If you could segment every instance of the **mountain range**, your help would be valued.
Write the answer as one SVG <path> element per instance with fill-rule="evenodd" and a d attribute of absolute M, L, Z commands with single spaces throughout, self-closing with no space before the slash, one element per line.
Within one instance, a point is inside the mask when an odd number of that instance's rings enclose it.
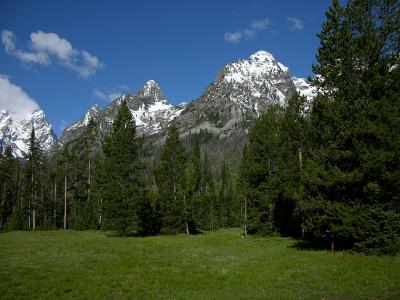
<path fill-rule="evenodd" d="M 276 60 L 271 53 L 264 51 L 258 51 L 246 59 L 242 59 L 224 66 L 218 73 L 214 82 L 210 84 L 202 95 L 188 104 L 173 105 L 165 97 L 159 85 L 153 80 L 147 81 L 141 89 L 134 93 L 127 93 L 113 100 L 103 109 L 96 105 L 89 109 L 81 119 L 67 127 L 58 141 L 49 123 L 47 122 L 43 111 L 37 110 L 29 117 L 23 120 L 15 121 L 7 111 L 0 112 L 0 140 L 11 143 L 15 155 L 23 157 L 27 154 L 31 129 L 34 125 L 36 135 L 43 149 L 47 151 L 57 144 L 64 145 L 74 142 L 82 133 L 91 118 L 96 121 L 99 131 L 103 136 L 109 132 L 121 102 L 125 100 L 135 119 L 138 133 L 150 137 L 154 140 L 161 140 L 168 126 L 173 123 L 179 126 L 182 136 L 206 131 L 218 138 L 226 138 L 230 136 L 245 136 L 256 118 L 270 105 L 277 104 L 284 106 L 292 95 L 297 91 L 311 100 L 316 92 L 306 79 L 293 77 L 288 68 Z"/>

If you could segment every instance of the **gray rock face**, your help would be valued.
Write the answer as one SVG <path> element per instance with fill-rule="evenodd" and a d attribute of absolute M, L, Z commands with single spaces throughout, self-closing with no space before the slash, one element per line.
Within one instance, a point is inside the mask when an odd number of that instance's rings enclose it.
<path fill-rule="evenodd" d="M 269 53 L 265 51 L 259 51 L 251 55 L 248 60 L 241 60 L 224 66 L 218 74 L 214 83 L 210 85 L 204 94 L 198 99 L 189 104 L 179 117 L 174 121 L 185 131 L 195 132 L 201 129 L 207 129 L 208 131 L 224 135 L 238 127 L 247 128 L 268 106 L 273 104 L 286 105 L 288 99 L 296 90 L 301 94 L 305 95 L 309 99 L 313 98 L 314 92 L 309 83 L 304 79 L 292 77 L 287 67 L 280 63 Z"/>
<path fill-rule="evenodd" d="M 183 111 L 184 107 L 180 106 L 175 106 L 166 100 L 158 84 L 153 80 L 149 80 L 144 86 L 135 93 L 128 93 L 112 101 L 107 107 L 102 110 L 97 106 L 92 107 L 85 115 L 82 119 L 71 125 L 65 129 L 60 141 L 61 145 L 71 142 L 81 135 L 90 119 L 93 118 L 98 124 L 100 133 L 104 135 L 110 131 L 113 122 L 117 114 L 119 108 L 122 101 L 126 100 L 128 106 L 135 120 L 138 133 L 147 135 L 147 136 L 155 134 L 165 129 L 171 121 Z"/>
<path fill-rule="evenodd" d="M 236 62 L 228 64 L 221 69 L 217 75 L 215 82 L 210 85 L 202 96 L 189 104 L 175 106 L 166 100 L 158 84 L 151 79 L 140 89 L 135 93 L 128 93 L 114 100 L 103 111 L 97 107 L 91 108 L 82 119 L 66 128 L 60 141 L 64 144 L 74 140 L 82 133 L 89 119 L 93 118 L 98 122 L 100 131 L 103 135 L 109 131 L 119 108 L 121 101 L 125 99 L 135 119 L 138 133 L 148 136 L 154 136 L 165 131 L 172 122 L 178 125 L 183 135 L 190 132 L 194 133 L 203 129 L 221 136 L 231 136 L 236 129 L 247 130 L 254 120 L 272 104 L 286 105 L 289 98 L 296 90 L 311 100 L 315 93 L 308 82 L 304 79 L 291 76 L 288 68 L 276 60 L 273 55 L 265 51 L 258 51 L 245 60 L 241 59 Z"/>
<path fill-rule="evenodd" d="M 16 119 L 7 111 L 0 112 L 0 138 L 4 144 L 10 144 L 13 150 L 14 155 L 20 157 L 24 157 L 28 154 L 30 137 L 32 129 L 34 125 L 36 137 L 43 151 L 48 151 L 56 144 L 57 138 L 51 126 L 46 119 L 44 112 L 41 110 L 37 110 L 29 116 L 21 120 Z"/>

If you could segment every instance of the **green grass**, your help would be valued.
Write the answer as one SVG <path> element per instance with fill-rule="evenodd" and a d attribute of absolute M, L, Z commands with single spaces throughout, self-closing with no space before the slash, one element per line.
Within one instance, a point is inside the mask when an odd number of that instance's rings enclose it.
<path fill-rule="evenodd" d="M 0 299 L 210 299 L 400 299 L 400 257 L 377 257 L 359 256 L 344 252 L 331 253 L 327 251 L 301 251 L 293 247 L 295 241 L 287 238 L 240 238 L 240 231 L 236 229 L 188 237 L 184 235 L 140 238 L 123 238 L 111 237 L 103 232 L 86 231 L 14 232 L 0 234 Z"/>

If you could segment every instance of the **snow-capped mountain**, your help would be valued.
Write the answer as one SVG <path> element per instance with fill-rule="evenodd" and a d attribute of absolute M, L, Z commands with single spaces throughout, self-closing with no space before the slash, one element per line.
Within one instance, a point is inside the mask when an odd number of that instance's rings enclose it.
<path fill-rule="evenodd" d="M 144 86 L 135 93 L 128 93 L 112 101 L 103 111 L 97 106 L 93 107 L 77 122 L 66 128 L 60 141 L 64 144 L 74 140 L 82 133 L 91 117 L 97 121 L 101 134 L 107 133 L 110 129 L 122 100 L 125 100 L 135 119 L 138 133 L 152 136 L 165 131 L 172 122 L 178 125 L 182 133 L 195 132 L 205 128 L 211 133 L 225 135 L 235 129 L 242 129 L 247 130 L 254 120 L 272 104 L 276 104 L 284 106 L 296 90 L 310 100 L 314 97 L 315 91 L 305 79 L 292 77 L 288 68 L 276 60 L 271 53 L 264 51 L 257 51 L 246 60 L 242 59 L 226 65 L 218 72 L 215 82 L 210 85 L 202 96 L 188 104 L 183 104 L 175 106 L 166 100 L 158 84 L 153 80 L 147 81 Z"/>
<path fill-rule="evenodd" d="M 148 80 L 144 86 L 135 93 L 131 93 L 125 94 L 114 100 L 105 108 L 102 110 L 97 106 L 92 107 L 83 118 L 66 128 L 60 140 L 61 144 L 67 143 L 75 139 L 80 136 L 87 124 L 90 118 L 93 118 L 98 124 L 101 133 L 104 134 L 109 131 L 116 116 L 121 102 L 125 100 L 136 122 L 137 130 L 139 134 L 152 135 L 164 130 L 172 120 L 178 116 L 184 109 L 185 105 L 174 106 L 166 99 L 159 86 L 154 80 Z"/>
<path fill-rule="evenodd" d="M 311 100 L 314 95 L 314 91 L 308 82 L 304 79 L 292 77 L 288 68 L 276 60 L 269 52 L 263 51 L 259 51 L 251 55 L 246 61 L 242 59 L 236 62 L 228 64 L 221 69 L 216 78 L 216 81 L 209 86 L 204 94 L 198 99 L 189 104 L 176 121 L 183 130 L 196 131 L 200 129 L 207 129 L 209 132 L 220 133 L 220 134 L 238 127 L 245 128 L 266 109 L 269 105 L 276 104 L 284 106 L 289 98 L 297 90 L 300 94 L 304 95 Z"/>
<path fill-rule="evenodd" d="M 29 147 L 29 141 L 33 125 L 35 130 L 35 135 L 43 151 L 47 151 L 51 149 L 57 140 L 56 136 L 51 126 L 46 119 L 44 112 L 41 110 L 35 110 L 33 113 L 22 118 L 16 116 L 8 111 L 0 111 L 0 138 L 3 144 L 10 144 L 13 150 L 14 156 L 23 157 L 28 153 Z"/>

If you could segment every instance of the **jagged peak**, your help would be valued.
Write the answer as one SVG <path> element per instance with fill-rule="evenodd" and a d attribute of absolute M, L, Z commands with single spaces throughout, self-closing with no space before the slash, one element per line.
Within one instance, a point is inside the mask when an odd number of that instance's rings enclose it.
<path fill-rule="evenodd" d="M 289 69 L 285 66 L 276 60 L 272 54 L 264 50 L 260 50 L 251 55 L 250 55 L 249 59 L 241 59 L 235 62 L 225 65 L 222 70 L 218 73 L 216 81 L 222 80 L 233 83 L 242 83 L 246 81 L 253 81 L 255 77 L 260 78 L 268 76 L 285 76 L 289 75 Z"/>
<path fill-rule="evenodd" d="M 154 80 L 148 80 L 141 89 L 140 88 L 137 94 L 142 97 L 149 97 L 154 98 L 155 102 L 165 100 L 165 98 L 162 92 L 158 83 Z"/>
<path fill-rule="evenodd" d="M 255 54 L 250 55 L 249 60 L 251 61 L 264 62 L 268 62 L 277 61 L 271 53 L 264 50 L 261 50 L 254 53 Z"/>

